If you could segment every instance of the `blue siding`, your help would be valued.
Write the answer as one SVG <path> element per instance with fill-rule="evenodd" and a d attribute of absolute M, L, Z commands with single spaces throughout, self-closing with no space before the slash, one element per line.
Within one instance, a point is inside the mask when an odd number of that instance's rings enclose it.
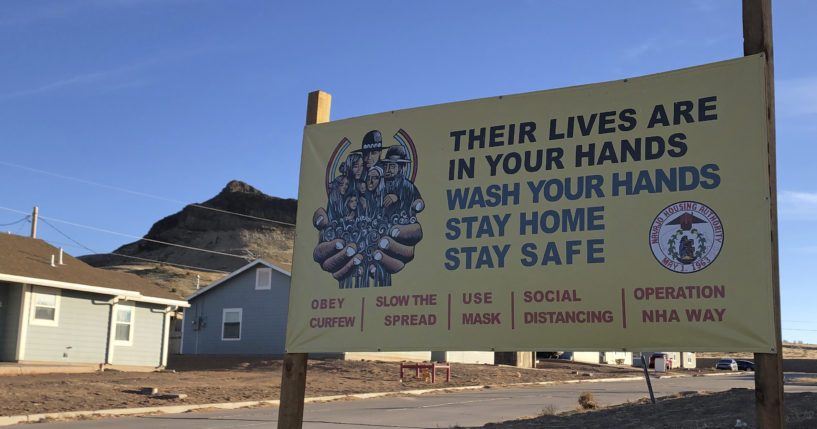
<path fill-rule="evenodd" d="M 268 290 L 255 290 L 256 269 L 267 267 L 261 263 L 256 265 L 193 299 L 190 308 L 184 310 L 184 325 L 183 354 L 284 354 L 284 346 L 289 295 L 289 287 L 290 277 L 272 269 L 272 287 Z M 242 308 L 241 339 L 229 341 L 222 340 L 222 315 L 225 308 Z"/>
<path fill-rule="evenodd" d="M 143 303 L 136 303 L 131 334 L 133 338 L 132 345 L 115 345 L 113 360 L 113 365 L 157 366 L 161 366 L 161 354 L 163 330 L 164 308 Z"/>
<path fill-rule="evenodd" d="M 29 323 L 28 327 L 24 360 L 29 361 L 105 363 L 106 351 L 110 305 L 105 302 L 112 297 L 69 290 L 61 290 L 59 305 L 58 326 L 42 326 Z M 33 313 L 33 306 L 29 311 Z"/>
<path fill-rule="evenodd" d="M 88 363 L 106 363 L 111 305 L 107 302 L 112 296 L 61 289 L 60 293 L 57 326 L 46 326 L 28 323 L 24 361 Z M 149 366 L 153 367 L 161 365 L 162 338 L 163 334 L 164 305 L 128 302 L 135 307 L 132 329 L 133 345 L 114 345 L 113 365 Z"/>
<path fill-rule="evenodd" d="M 10 283 L 0 283 L 0 302 L 2 302 L 2 307 L 0 307 L 0 361 L 12 361 L 16 360 L 16 350 L 19 325 L 20 302 L 22 294 L 22 285 Z"/>

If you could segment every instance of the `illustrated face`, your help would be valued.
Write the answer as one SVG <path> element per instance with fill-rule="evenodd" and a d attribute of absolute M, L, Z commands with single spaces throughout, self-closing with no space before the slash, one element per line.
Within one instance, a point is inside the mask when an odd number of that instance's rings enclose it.
<path fill-rule="evenodd" d="M 338 191 L 341 195 L 345 195 L 348 189 L 349 186 L 348 179 L 344 178 L 342 178 L 338 186 Z"/>
<path fill-rule="evenodd" d="M 366 169 L 373 167 L 380 159 L 380 150 L 375 150 L 373 151 L 364 152 L 364 156 Z"/>
<path fill-rule="evenodd" d="M 384 178 L 389 179 L 391 179 L 396 176 L 400 172 L 400 168 L 398 164 L 389 162 L 384 165 Z"/>
<path fill-rule="evenodd" d="M 380 180 L 380 176 L 379 172 L 375 170 L 376 171 L 370 171 L 367 177 L 366 184 L 367 190 L 370 192 L 374 191 L 378 187 Z"/>
<path fill-rule="evenodd" d="M 347 202 L 347 207 L 351 210 L 356 210 L 358 205 L 357 197 L 353 197 L 350 197 L 348 203 Z"/>
<path fill-rule="evenodd" d="M 352 172 L 354 176 L 355 180 L 360 180 L 363 170 L 363 158 L 361 157 L 354 162 L 352 166 Z"/>
<path fill-rule="evenodd" d="M 358 191 L 358 192 L 362 193 L 365 192 L 366 188 L 366 183 L 365 181 L 361 181 L 357 183 Z"/>

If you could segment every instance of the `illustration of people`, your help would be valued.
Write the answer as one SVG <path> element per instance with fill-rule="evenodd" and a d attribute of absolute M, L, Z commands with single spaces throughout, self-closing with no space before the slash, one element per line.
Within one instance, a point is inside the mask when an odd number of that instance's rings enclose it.
<path fill-rule="evenodd" d="M 363 156 L 359 152 L 354 152 L 349 154 L 345 162 L 341 166 L 341 172 L 347 176 L 352 181 L 356 183 L 362 181 L 364 177 L 362 177 L 364 169 Z"/>
<path fill-rule="evenodd" d="M 364 135 L 361 148 L 350 153 L 338 169 L 340 174 L 329 184 L 327 209 L 318 208 L 313 215 L 313 224 L 319 231 L 319 242 L 313 253 L 313 259 L 336 279 L 340 288 L 391 286 L 391 275 L 398 272 L 413 259 L 415 246 L 422 238 L 422 229 L 415 216 L 424 209 L 425 204 L 412 180 L 407 177 L 408 166 L 413 162 L 408 156 L 405 143 L 383 148 L 381 131 L 371 130 Z M 414 151 L 413 142 L 405 135 Z M 381 158 L 382 150 L 386 150 L 385 157 Z"/>
<path fill-rule="evenodd" d="M 685 263 L 689 263 L 695 259 L 694 252 L 694 240 L 683 235 L 679 244 L 678 253 L 680 257 L 681 262 Z"/>
<path fill-rule="evenodd" d="M 346 209 L 346 219 L 351 220 L 355 219 L 357 217 L 358 203 L 358 198 L 356 194 L 357 193 L 353 193 L 347 196 L 345 205 Z"/>
<path fill-rule="evenodd" d="M 366 175 L 366 190 L 363 196 L 367 202 L 367 206 L 364 213 L 368 218 L 373 219 L 382 214 L 383 203 L 385 195 L 385 183 L 382 179 L 383 175 L 383 171 L 381 167 L 374 166 L 369 169 Z"/>
<path fill-rule="evenodd" d="M 354 193 L 358 196 L 364 192 L 365 192 L 364 167 L 363 155 L 357 151 L 349 154 L 345 162 L 341 165 L 339 169 L 342 174 L 347 177 L 349 181 L 350 193 Z"/>
<path fill-rule="evenodd" d="M 328 208 L 329 210 L 329 218 L 333 220 L 342 218 L 346 216 L 345 202 L 349 189 L 349 179 L 345 176 L 338 176 L 330 185 Z"/>
<path fill-rule="evenodd" d="M 381 151 L 383 150 L 382 143 L 382 134 L 378 129 L 370 131 L 364 136 L 361 149 L 354 151 L 362 154 L 364 161 L 364 166 L 366 171 L 377 165 L 381 155 Z"/>
<path fill-rule="evenodd" d="M 394 215 L 401 215 L 410 217 L 422 211 L 424 207 L 424 202 L 419 192 L 413 183 L 406 178 L 404 172 L 405 165 L 411 162 L 408 158 L 405 150 L 401 144 L 389 147 L 383 160 L 382 160 L 386 190 L 386 195 L 384 198 L 383 204 L 385 215 L 390 218 Z"/>

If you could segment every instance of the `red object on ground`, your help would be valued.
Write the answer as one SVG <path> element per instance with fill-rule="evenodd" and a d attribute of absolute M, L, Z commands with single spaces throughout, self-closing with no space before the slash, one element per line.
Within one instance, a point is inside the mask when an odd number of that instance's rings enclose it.
<path fill-rule="evenodd" d="M 421 363 L 409 363 L 401 362 L 400 367 L 400 380 L 402 381 L 404 377 L 404 369 L 415 369 L 415 376 L 419 378 L 420 374 L 420 369 L 429 369 L 431 374 L 431 382 L 434 383 L 436 378 L 436 369 L 446 369 L 446 382 L 450 382 L 451 372 L 450 364 L 446 362 L 440 363 L 423 364 Z"/>

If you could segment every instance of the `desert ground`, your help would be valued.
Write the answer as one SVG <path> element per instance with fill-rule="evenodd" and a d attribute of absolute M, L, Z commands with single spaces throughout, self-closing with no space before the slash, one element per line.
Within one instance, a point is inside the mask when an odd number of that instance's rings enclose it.
<path fill-rule="evenodd" d="M 80 374 L 51 374 L 0 376 L 0 416 L 70 411 L 266 400 L 279 398 L 282 360 L 262 357 L 177 357 L 170 361 L 167 370 L 154 372 L 125 372 L 113 370 Z M 511 386 L 523 383 L 642 376 L 642 369 L 623 366 L 596 365 L 557 360 L 542 361 L 536 370 L 493 365 L 452 364 L 451 382 L 446 382 L 442 370 L 433 385 L 428 378 L 415 378 L 413 372 L 407 372 L 404 380 L 399 380 L 399 363 L 375 361 L 310 360 L 307 375 L 306 397 L 313 397 L 372 392 L 398 392 L 407 390 L 467 386 Z M 592 397 L 581 406 L 578 397 L 575 411 L 555 415 L 544 403 L 541 415 L 513 421 L 489 424 L 486 428 L 570 427 L 693 428 L 735 427 L 737 418 L 754 428 L 754 391 L 734 389 L 727 392 L 701 392 L 662 398 L 654 405 L 644 401 L 609 407 L 593 407 Z M 786 394 L 785 404 L 790 428 L 817 428 L 817 394 Z M 783 356 L 799 359 L 817 359 L 817 345 L 787 345 Z M 143 394 L 142 388 L 157 388 L 159 394 L 185 394 L 187 398 L 170 400 Z M 700 368 L 693 370 L 673 370 L 672 374 L 694 375 L 717 372 L 711 368 Z M 797 383 L 817 385 L 817 373 L 814 377 L 799 378 Z M 712 357 L 751 357 L 720 352 Z"/>
<path fill-rule="evenodd" d="M 281 360 L 243 357 L 224 357 L 220 358 L 184 358 L 169 362 L 169 370 L 158 372 L 123 372 L 112 370 L 80 374 L 44 374 L 0 377 L 0 414 L 5 416 L 37 413 L 190 404 L 201 404 L 278 399 L 281 379 Z M 445 382 L 444 372 L 438 370 L 436 382 L 414 377 L 414 371 L 407 372 L 404 381 L 400 381 L 400 362 L 324 360 L 310 360 L 307 372 L 306 397 L 312 397 L 374 392 L 397 392 L 406 390 L 466 386 L 498 386 L 533 382 L 637 376 L 644 373 L 635 368 L 586 364 L 555 360 L 544 363 L 541 369 L 525 369 L 494 365 L 452 364 L 451 381 Z M 154 386 L 162 394 L 178 393 L 187 395 L 186 399 L 169 401 L 141 394 L 141 389 Z"/>

